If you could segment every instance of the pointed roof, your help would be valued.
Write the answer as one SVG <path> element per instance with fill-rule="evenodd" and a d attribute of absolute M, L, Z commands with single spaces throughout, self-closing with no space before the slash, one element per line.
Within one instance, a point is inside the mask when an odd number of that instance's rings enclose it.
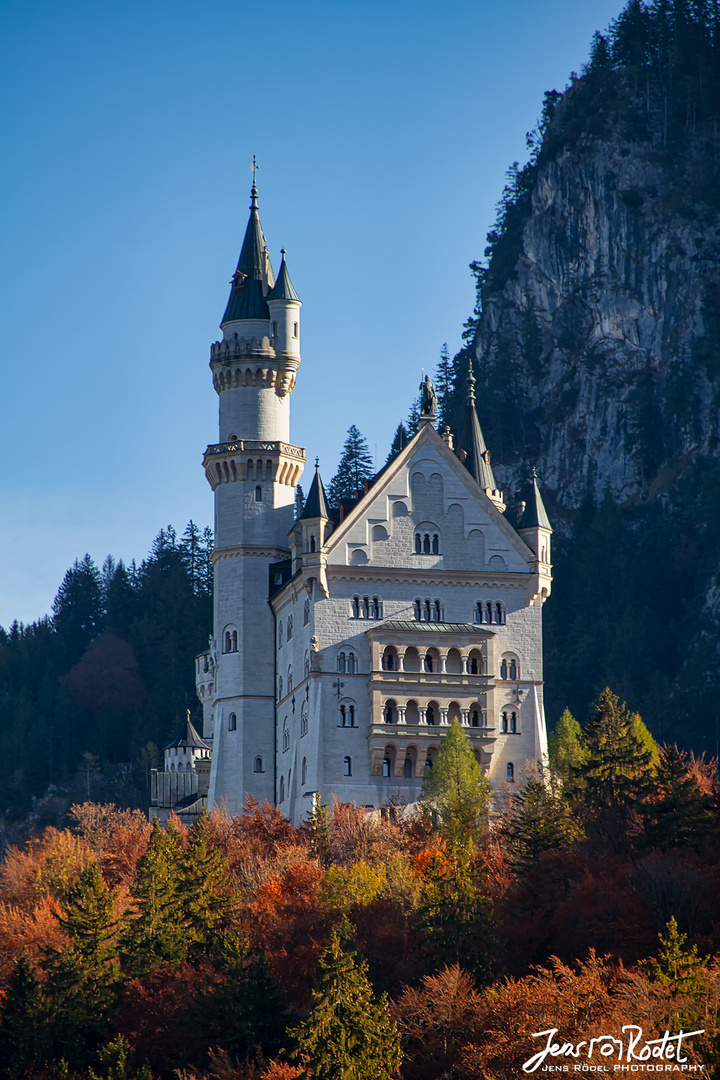
<path fill-rule="evenodd" d="M 476 410 L 474 389 L 475 381 L 472 371 L 472 364 L 470 360 L 468 373 L 466 407 L 461 428 L 455 440 L 455 451 L 458 455 L 462 450 L 467 455 L 464 461 L 465 466 L 483 490 L 496 490 L 496 484 L 490 462 L 490 455 L 485 444 Z"/>
<path fill-rule="evenodd" d="M 175 748 L 192 748 L 211 749 L 211 744 L 201 737 L 190 720 L 190 713 L 188 709 L 185 725 L 178 737 L 165 747 L 164 750 Z"/>
<path fill-rule="evenodd" d="M 268 294 L 267 300 L 292 300 L 300 302 L 297 294 L 290 279 L 285 259 L 286 251 L 283 247 L 281 250 L 282 261 L 278 276 L 275 284 Z"/>
<path fill-rule="evenodd" d="M 221 322 L 221 326 L 230 321 L 256 319 L 269 320 L 270 316 L 267 304 L 267 294 L 275 283 L 266 243 L 259 217 L 256 184 L 252 182 L 250 215 L 236 270 L 232 280 L 232 288 L 226 309 Z"/>
<path fill-rule="evenodd" d="M 324 488 L 319 471 L 319 459 L 316 458 L 315 467 L 316 471 L 306 500 L 304 506 L 303 511 L 298 520 L 305 520 L 317 518 L 324 518 L 329 519 L 327 503 Z"/>
<path fill-rule="evenodd" d="M 547 514 L 537 482 L 537 473 L 534 467 L 532 473 L 532 483 L 526 495 L 525 502 L 525 508 L 518 529 L 521 530 L 526 528 L 539 527 L 553 531 Z"/>

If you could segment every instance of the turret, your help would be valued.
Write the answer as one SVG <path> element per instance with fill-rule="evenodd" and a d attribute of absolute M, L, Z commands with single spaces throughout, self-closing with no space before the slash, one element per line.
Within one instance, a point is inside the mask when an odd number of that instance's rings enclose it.
<path fill-rule="evenodd" d="M 490 454 L 485 444 L 476 410 L 474 388 L 475 382 L 470 361 L 468 372 L 465 416 L 455 443 L 455 453 L 500 512 L 504 512 L 505 508 L 502 491 L 497 488 L 490 460 Z"/>
<path fill-rule="evenodd" d="M 535 574 L 531 589 L 534 596 L 544 602 L 550 593 L 552 579 L 550 541 L 552 530 L 537 482 L 537 473 L 533 467 L 531 481 L 525 500 L 521 519 L 517 531 L 521 538 L 536 555 L 536 559 L 530 565 Z"/>
<path fill-rule="evenodd" d="M 286 252 L 284 247 L 281 252 L 282 259 L 277 281 L 268 294 L 267 302 L 271 321 L 271 343 L 277 357 L 298 365 L 300 361 L 300 310 L 301 304 L 290 279 L 285 258 Z"/>
<path fill-rule="evenodd" d="M 325 543 L 331 531 L 331 526 L 325 493 L 319 470 L 319 462 L 316 458 L 315 473 L 302 513 L 295 523 L 291 535 L 293 574 L 302 568 L 304 582 L 311 592 L 312 581 L 316 580 L 323 594 L 327 595 Z"/>

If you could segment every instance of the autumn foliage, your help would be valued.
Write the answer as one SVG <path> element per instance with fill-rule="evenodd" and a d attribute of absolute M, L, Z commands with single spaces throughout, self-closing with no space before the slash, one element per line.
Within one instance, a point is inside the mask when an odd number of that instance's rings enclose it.
<path fill-rule="evenodd" d="M 667 1029 L 704 1030 L 686 1046 L 690 1061 L 710 1066 L 718 1059 L 720 843 L 716 765 L 647 742 L 639 723 L 608 691 L 600 700 L 593 724 L 583 731 L 564 718 L 554 771 L 533 775 L 497 794 L 490 820 L 462 834 L 439 815 L 391 808 L 384 817 L 345 804 L 319 808 L 298 828 L 275 808 L 248 801 L 241 814 L 206 814 L 190 828 L 176 819 L 150 826 L 142 814 L 89 803 L 72 808 L 66 829 L 49 828 L 22 847 L 7 850 L 0 872 L 0 1080 L 301 1080 L 334 1075 L 332 1061 L 341 1052 L 360 1076 L 413 1080 L 509 1080 L 540 1047 L 536 1033 L 557 1029 L 568 1044 L 638 1025 L 653 1038 Z M 612 745 L 611 769 L 601 761 Z"/>

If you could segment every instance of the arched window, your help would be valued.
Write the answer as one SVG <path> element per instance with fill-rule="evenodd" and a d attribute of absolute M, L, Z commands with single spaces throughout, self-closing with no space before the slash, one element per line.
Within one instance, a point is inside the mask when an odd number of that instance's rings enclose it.
<path fill-rule="evenodd" d="M 351 607 L 352 611 L 352 618 L 360 618 L 360 600 L 357 596 L 353 598 Z"/>
<path fill-rule="evenodd" d="M 432 705 L 428 705 L 426 712 L 426 723 L 430 726 L 434 726 L 436 721 L 436 716 L 434 707 Z"/>
<path fill-rule="evenodd" d="M 364 618 L 369 619 L 370 617 L 371 606 L 369 597 L 363 597 L 363 614 Z"/>
<path fill-rule="evenodd" d="M 381 603 L 378 597 L 373 597 L 372 604 L 372 619 L 381 619 Z"/>
<path fill-rule="evenodd" d="M 385 778 L 389 778 L 391 775 L 391 761 L 389 757 L 384 757 L 382 765 L 382 776 Z"/>
<path fill-rule="evenodd" d="M 287 675 L 288 681 L 288 693 L 291 693 L 293 688 L 293 675 L 292 668 L 293 667 L 289 666 Z"/>
<path fill-rule="evenodd" d="M 293 635 L 293 615 L 289 615 L 287 623 L 287 641 L 291 640 Z"/>
<path fill-rule="evenodd" d="M 349 707 L 349 727 L 355 727 L 355 706 L 351 704 Z"/>
<path fill-rule="evenodd" d="M 500 678 L 503 680 L 507 680 L 508 676 L 508 664 L 506 659 L 502 659 L 500 667 Z"/>
<path fill-rule="evenodd" d="M 423 615 L 424 621 L 428 622 L 431 621 L 431 603 L 429 599 L 424 601 L 423 610 Z"/>
<path fill-rule="evenodd" d="M 296 321 L 294 324 L 293 335 L 294 338 L 298 338 L 298 335 L 299 325 Z"/>
<path fill-rule="evenodd" d="M 352 775 L 352 769 L 351 758 L 347 755 L 343 760 L 343 772 L 344 776 L 349 777 Z"/>
<path fill-rule="evenodd" d="M 304 705 L 301 715 L 301 725 L 300 732 L 302 737 L 306 735 L 308 731 L 308 720 L 307 707 L 308 706 Z"/>
<path fill-rule="evenodd" d="M 287 717 L 284 723 L 282 737 L 282 748 L 284 752 L 289 750 L 290 742 L 290 735 L 289 730 L 287 726 Z"/>
<path fill-rule="evenodd" d="M 422 553 L 422 538 L 420 533 L 415 533 L 415 553 L 419 554 Z"/>
<path fill-rule="evenodd" d="M 309 677 L 310 669 L 310 653 L 306 650 L 304 658 L 304 676 L 306 679 Z"/>
<path fill-rule="evenodd" d="M 310 552 L 315 554 L 316 550 L 316 539 L 314 535 L 311 535 L 310 540 Z"/>
<path fill-rule="evenodd" d="M 224 652 L 228 654 L 231 650 L 231 635 L 229 631 L 226 631 L 225 635 L 224 644 Z"/>
<path fill-rule="evenodd" d="M 301 784 L 305 785 L 307 781 L 307 759 L 303 758 L 302 762 L 301 771 Z"/>
<path fill-rule="evenodd" d="M 280 780 L 279 799 L 280 803 L 284 802 L 285 798 L 285 782 L 284 777 L 281 777 Z"/>
<path fill-rule="evenodd" d="M 511 761 L 507 765 L 506 776 L 507 774 L 507 782 L 513 783 L 515 778 L 514 775 L 514 765 Z"/>
<path fill-rule="evenodd" d="M 431 541 L 430 536 L 427 532 L 423 537 L 423 553 L 427 554 L 431 553 Z"/>
<path fill-rule="evenodd" d="M 487 601 L 486 606 L 486 622 L 491 625 L 493 621 L 493 608 L 491 603 Z"/>
<path fill-rule="evenodd" d="M 257 485 L 255 488 L 254 498 L 256 502 L 262 502 L 262 489 L 260 485 Z"/>
<path fill-rule="evenodd" d="M 237 652 L 238 648 L 238 634 L 237 630 L 233 630 L 231 638 L 231 651 Z"/>
<path fill-rule="evenodd" d="M 303 614 L 303 624 L 306 625 L 309 623 L 310 609 L 310 604 L 309 599 L 306 599 L 304 603 Z"/>
<path fill-rule="evenodd" d="M 517 665 L 515 659 L 511 659 L 509 665 L 509 676 L 510 680 L 517 680 Z"/>
<path fill-rule="evenodd" d="M 508 716 L 507 712 L 503 712 L 501 719 L 501 733 L 508 733 Z"/>
<path fill-rule="evenodd" d="M 228 719 L 228 731 L 235 731 L 237 728 L 237 718 L 235 712 L 229 714 Z"/>
<path fill-rule="evenodd" d="M 356 674 L 356 659 L 354 654 L 351 651 L 348 655 L 348 666 L 347 668 L 348 674 Z"/>
<path fill-rule="evenodd" d="M 278 628 L 278 646 L 280 649 L 283 645 L 283 635 L 284 625 L 281 619 Z"/>
<path fill-rule="evenodd" d="M 344 727 L 347 726 L 347 718 L 346 709 L 345 705 L 340 705 L 339 708 L 338 726 Z"/>
<path fill-rule="evenodd" d="M 432 758 L 428 755 L 425 763 L 424 770 L 424 775 L 427 776 L 429 775 L 432 769 Z"/>
<path fill-rule="evenodd" d="M 439 554 L 439 534 L 433 534 L 432 541 L 432 554 Z"/>
<path fill-rule="evenodd" d="M 281 700 L 283 696 L 283 680 L 281 675 L 278 680 L 278 700 Z"/>
<path fill-rule="evenodd" d="M 496 608 L 496 619 L 498 625 L 505 625 L 506 620 L 505 615 L 505 610 L 503 605 L 501 602 L 497 602 L 495 606 Z"/>
<path fill-rule="evenodd" d="M 346 653 L 342 652 L 338 654 L 337 661 L 337 669 L 339 673 L 345 673 L 346 669 Z"/>
<path fill-rule="evenodd" d="M 384 722 L 388 724 L 392 724 L 396 722 L 396 709 L 393 701 L 388 701 L 385 706 L 383 712 Z"/>
<path fill-rule="evenodd" d="M 475 709 L 471 711 L 471 727 L 480 727 L 480 715 L 479 710 Z"/>
<path fill-rule="evenodd" d="M 473 675 L 477 675 L 481 673 L 480 672 L 479 663 L 477 657 L 472 656 L 470 662 L 469 673 Z"/>
<path fill-rule="evenodd" d="M 510 733 L 517 733 L 517 717 L 516 712 L 513 711 L 510 716 Z"/>
<path fill-rule="evenodd" d="M 435 622 L 442 622 L 444 614 L 443 607 L 440 601 L 436 599 L 435 604 Z"/>
<path fill-rule="evenodd" d="M 424 672 L 432 673 L 434 669 L 433 664 L 434 659 L 432 654 L 428 650 L 424 657 Z"/>
<path fill-rule="evenodd" d="M 254 773 L 263 773 L 263 761 L 261 756 L 256 756 L 254 763 Z"/>
<path fill-rule="evenodd" d="M 474 620 L 476 623 L 483 624 L 484 620 L 484 610 L 482 602 L 477 602 L 475 606 Z"/>
<path fill-rule="evenodd" d="M 422 606 L 420 600 L 415 600 L 414 605 L 414 621 L 421 621 L 422 615 Z"/>
<path fill-rule="evenodd" d="M 412 759 L 408 756 L 406 756 L 403 765 L 403 778 L 413 778 L 413 763 Z"/>

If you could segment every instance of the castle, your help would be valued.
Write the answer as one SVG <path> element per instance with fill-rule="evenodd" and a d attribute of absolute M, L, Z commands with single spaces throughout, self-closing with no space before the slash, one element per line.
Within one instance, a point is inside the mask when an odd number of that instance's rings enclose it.
<path fill-rule="evenodd" d="M 425 383 L 419 432 L 352 502 L 329 508 L 317 464 L 302 512 L 296 519 L 295 493 L 306 463 L 305 450 L 290 443 L 290 401 L 300 363 L 300 301 L 289 276 L 284 249 L 278 275 L 275 279 L 258 212 L 257 188 L 253 182 L 249 220 L 221 327 L 223 338 L 212 345 L 210 365 L 219 403 L 219 441 L 206 449 L 203 465 L 215 498 L 214 628 L 209 651 L 196 659 L 196 684 L 212 758 L 207 801 L 238 813 L 248 795 L 275 803 L 292 821 L 302 821 L 320 796 L 377 808 L 395 800 L 415 802 L 448 724 L 459 720 L 493 786 L 515 781 L 524 766 L 546 757 L 546 738 L 542 689 L 542 605 L 551 590 L 550 524 L 534 477 L 517 531 L 506 518 L 478 420 L 470 374 L 464 423 L 457 435 L 435 431 L 433 385 Z"/>

